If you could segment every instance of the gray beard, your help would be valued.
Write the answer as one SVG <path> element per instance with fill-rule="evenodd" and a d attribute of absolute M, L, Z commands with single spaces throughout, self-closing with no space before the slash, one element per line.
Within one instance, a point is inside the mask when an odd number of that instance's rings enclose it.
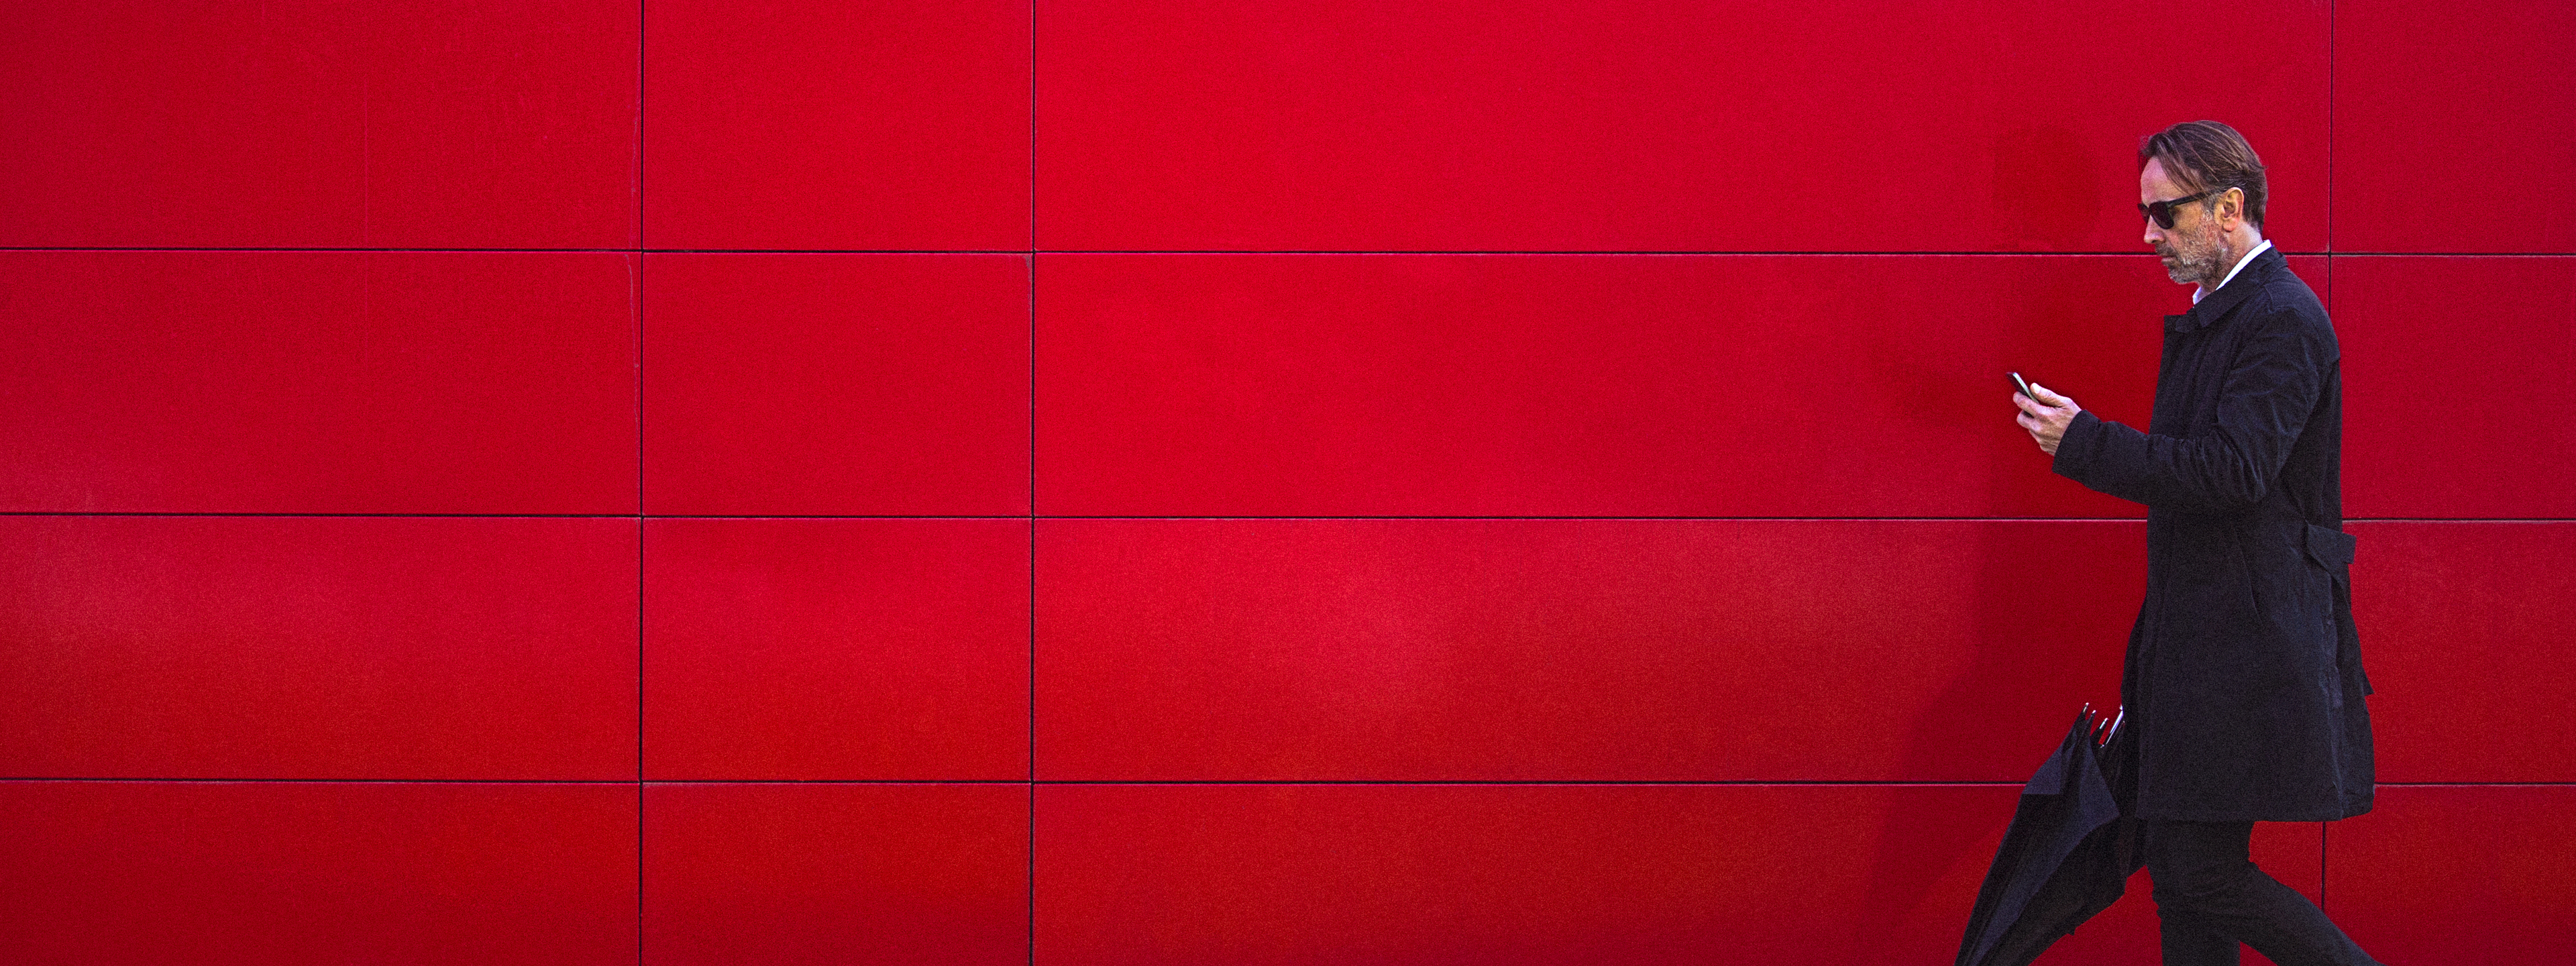
<path fill-rule="evenodd" d="M 2181 256 L 2179 252 L 2169 248 L 2158 252 L 2173 282 L 2185 284 L 2199 284 L 2205 287 L 2216 285 L 2225 270 L 2225 254 L 2223 245 L 2214 245 L 2203 255 L 2197 258 Z"/>

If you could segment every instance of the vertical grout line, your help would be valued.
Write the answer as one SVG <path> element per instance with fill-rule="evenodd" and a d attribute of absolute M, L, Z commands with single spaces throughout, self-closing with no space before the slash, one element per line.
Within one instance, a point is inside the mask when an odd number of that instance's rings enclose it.
<path fill-rule="evenodd" d="M 1036 370 L 1037 362 L 1036 319 L 1036 256 L 1033 250 L 1027 262 L 1029 285 L 1030 326 L 1030 467 L 1028 501 L 1028 637 L 1027 773 L 1029 797 L 1028 866 L 1028 940 L 1031 965 L 1035 963 L 1036 780 L 1035 776 L 1037 691 L 1036 687 L 1038 523 L 1036 501 Z"/>
<path fill-rule="evenodd" d="M 644 169 L 645 155 L 644 132 L 645 82 L 645 45 L 646 17 L 645 0 L 638 0 L 638 44 L 636 113 L 634 131 L 635 142 L 633 175 L 631 191 L 635 211 L 631 239 L 639 258 L 646 247 L 644 233 Z"/>
<path fill-rule="evenodd" d="M 1035 264 L 1038 257 L 1038 0 L 1028 0 L 1028 256 Z"/>
<path fill-rule="evenodd" d="M 2333 219 L 2335 208 L 2334 171 L 2335 152 L 2335 29 L 2336 11 L 2333 0 L 2328 0 L 2327 131 L 2326 181 L 2324 202 L 2326 235 L 2323 245 L 2326 289 L 2324 300 L 2330 320 L 2335 312 L 2332 303 L 2335 287 L 2332 275 L 2335 255 Z M 2319 822 L 2319 869 L 2317 907 L 2321 914 L 2328 914 L 2329 832 L 2331 822 Z"/>
<path fill-rule="evenodd" d="M 1036 745 L 1037 681 L 1037 478 L 1038 310 L 1036 277 L 1038 269 L 1038 145 L 1037 0 L 1030 0 L 1029 39 L 1029 253 L 1027 264 L 1029 323 L 1029 468 L 1027 502 L 1029 534 L 1028 697 L 1028 817 L 1026 906 L 1028 959 L 1031 966 L 1036 966 L 1035 889 L 1037 853 Z"/>
<path fill-rule="evenodd" d="M 632 194 L 635 207 L 632 306 L 634 325 L 636 433 L 636 501 L 638 554 L 636 724 L 637 953 L 639 966 L 646 962 L 645 758 L 644 683 L 645 645 L 645 600 L 646 578 L 644 434 L 645 430 L 643 310 L 642 297 L 644 266 L 644 131 L 647 0 L 638 0 L 637 95 L 636 101 L 634 171 Z"/>
<path fill-rule="evenodd" d="M 1027 785 L 1028 793 L 1029 839 L 1027 930 L 1028 957 L 1031 966 L 1035 966 L 1036 961 L 1035 938 L 1035 874 L 1037 803 L 1037 784 L 1033 781 Z"/>

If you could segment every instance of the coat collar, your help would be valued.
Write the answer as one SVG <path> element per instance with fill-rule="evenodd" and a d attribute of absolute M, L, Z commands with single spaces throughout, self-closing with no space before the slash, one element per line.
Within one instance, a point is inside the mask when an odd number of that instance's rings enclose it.
<path fill-rule="evenodd" d="M 2233 280 L 2207 295 L 2187 313 L 2165 316 L 2169 332 L 2179 333 L 2197 330 L 2215 322 L 2265 284 L 2271 274 L 2285 262 L 2279 248 L 2275 247 L 2260 253 L 2235 276 L 2248 282 L 2242 286 L 2233 284 Z"/>

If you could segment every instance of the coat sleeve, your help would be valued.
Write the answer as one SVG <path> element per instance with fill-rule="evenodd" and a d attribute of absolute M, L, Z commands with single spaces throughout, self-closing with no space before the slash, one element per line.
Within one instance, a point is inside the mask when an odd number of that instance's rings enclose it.
<path fill-rule="evenodd" d="M 2260 502 L 2278 475 L 2316 403 L 2336 354 L 2330 328 L 2294 309 L 2272 308 L 2246 320 L 2258 325 L 2228 362 L 2217 405 L 2215 432 L 2192 436 L 2155 435 L 2081 412 L 2068 427 L 2053 463 L 2054 471 L 2095 490 L 2157 508 L 2194 512 L 2224 512 Z"/>

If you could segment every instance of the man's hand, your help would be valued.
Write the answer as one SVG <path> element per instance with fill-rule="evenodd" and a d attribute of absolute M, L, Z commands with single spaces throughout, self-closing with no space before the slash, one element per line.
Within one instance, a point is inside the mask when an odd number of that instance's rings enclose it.
<path fill-rule="evenodd" d="M 2015 392 L 2012 397 L 2020 412 L 2016 420 L 2033 438 L 2044 452 L 2053 456 L 2057 451 L 2065 431 L 2075 414 L 2082 411 L 2075 401 L 2035 383 L 2030 388 L 2037 399 Z"/>

